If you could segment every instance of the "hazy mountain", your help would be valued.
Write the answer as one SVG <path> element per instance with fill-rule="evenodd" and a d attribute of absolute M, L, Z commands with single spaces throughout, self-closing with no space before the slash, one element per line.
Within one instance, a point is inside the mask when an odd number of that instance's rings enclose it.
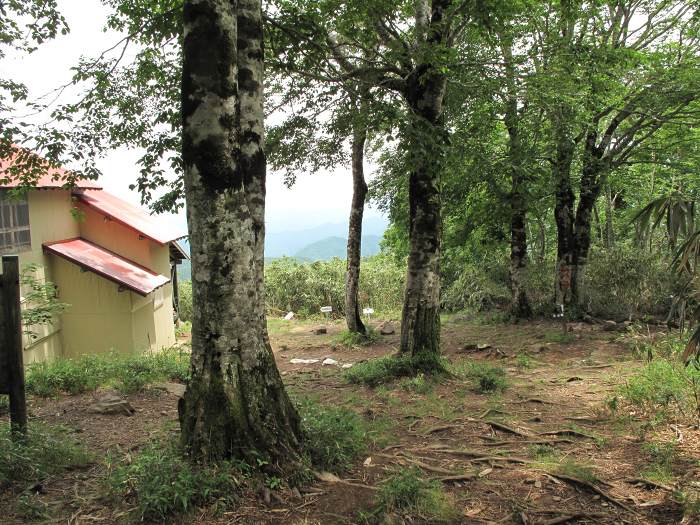
<path fill-rule="evenodd" d="M 315 261 L 320 260 L 328 260 L 335 257 L 346 259 L 347 241 L 346 237 L 333 236 L 315 242 L 308 245 L 297 252 L 294 257 L 301 260 Z M 362 237 L 362 256 L 369 256 L 379 254 L 381 237 L 376 235 L 367 235 Z"/>
<path fill-rule="evenodd" d="M 288 256 L 308 261 L 325 260 L 335 257 L 346 258 L 347 223 L 326 223 L 315 227 L 306 229 L 280 232 L 266 232 L 265 255 L 267 260 L 284 256 Z M 379 243 L 387 226 L 387 221 L 383 218 L 375 216 L 365 218 L 363 225 L 362 256 L 376 255 L 379 251 Z M 178 268 L 178 277 L 182 280 L 189 280 L 191 273 L 190 261 L 184 261 Z M 190 249 L 188 241 L 185 239 L 178 242 L 188 253 Z"/>

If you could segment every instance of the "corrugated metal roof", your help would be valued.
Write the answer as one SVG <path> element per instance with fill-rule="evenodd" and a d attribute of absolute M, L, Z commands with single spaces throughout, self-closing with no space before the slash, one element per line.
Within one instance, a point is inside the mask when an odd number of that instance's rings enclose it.
<path fill-rule="evenodd" d="M 181 231 L 174 225 L 161 218 L 149 215 L 146 211 L 123 200 L 103 190 L 84 192 L 76 192 L 76 196 L 83 202 L 107 217 L 120 223 L 134 230 L 143 236 L 163 245 L 187 236 L 187 232 Z"/>
<path fill-rule="evenodd" d="M 45 251 L 61 257 L 118 284 L 143 296 L 147 295 L 156 289 L 170 282 L 169 278 L 151 271 L 135 263 L 84 239 L 73 239 L 43 244 Z"/>
<path fill-rule="evenodd" d="M 64 187 L 67 181 L 69 171 L 67 169 L 50 167 L 47 161 L 35 155 L 26 152 L 26 150 L 21 150 L 10 158 L 0 159 L 0 188 L 15 188 L 19 186 L 20 182 L 16 175 L 8 172 L 13 166 L 26 170 L 38 171 L 44 172 L 38 179 L 35 187 L 38 189 L 60 189 Z M 95 180 L 78 179 L 72 187 L 82 189 L 101 189 L 101 187 Z"/>

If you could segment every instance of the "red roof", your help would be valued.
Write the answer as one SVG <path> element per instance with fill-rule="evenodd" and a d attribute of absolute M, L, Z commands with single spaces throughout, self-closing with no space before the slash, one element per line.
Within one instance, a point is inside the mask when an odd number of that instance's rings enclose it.
<path fill-rule="evenodd" d="M 93 272 L 126 288 L 143 296 L 170 282 L 169 278 L 151 271 L 131 261 L 88 241 L 79 238 L 77 239 L 67 240 L 44 244 L 44 250 L 61 257 Z"/>
<path fill-rule="evenodd" d="M 19 147 L 17 151 L 11 158 L 0 159 L 0 188 L 14 188 L 20 185 L 20 181 L 15 174 L 6 171 L 16 165 L 18 169 L 42 172 L 37 181 L 35 187 L 38 189 L 58 189 L 62 188 L 66 185 L 68 177 L 68 170 L 51 167 L 48 162 L 36 155 L 32 154 Z M 101 187 L 96 181 L 87 179 L 76 179 L 72 187 L 83 189 L 101 189 Z"/>
<path fill-rule="evenodd" d="M 82 192 L 75 194 L 79 199 L 105 216 L 122 224 L 134 230 L 143 236 L 163 245 L 187 236 L 186 232 L 181 230 L 162 218 L 151 216 L 141 208 L 133 205 L 105 191 L 96 191 Z"/>

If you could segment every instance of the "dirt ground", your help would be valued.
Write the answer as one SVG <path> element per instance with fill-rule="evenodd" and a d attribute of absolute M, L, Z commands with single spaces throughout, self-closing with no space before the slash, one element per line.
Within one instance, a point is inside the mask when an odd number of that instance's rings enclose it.
<path fill-rule="evenodd" d="M 558 337 L 562 329 L 555 323 L 489 324 L 462 316 L 451 316 L 443 321 L 443 344 L 445 356 L 454 363 L 466 358 L 494 363 L 504 368 L 510 386 L 500 394 L 478 394 L 469 383 L 457 378 L 445 379 L 424 394 L 396 387 L 369 388 L 346 383 L 341 366 L 396 352 L 398 345 L 398 330 L 371 347 L 347 348 L 334 342 L 343 325 L 340 321 L 326 323 L 328 334 L 314 335 L 315 323 L 273 320 L 269 326 L 276 359 L 286 384 L 296 396 L 313 396 L 323 403 L 350 407 L 368 420 L 377 431 L 376 446 L 338 481 L 315 483 L 296 494 L 280 490 L 267 505 L 258 494 L 245 494 L 239 505 L 215 519 L 204 513 L 169 523 L 222 524 L 358 524 L 357 511 L 371 508 L 378 484 L 397 466 L 418 466 L 427 477 L 440 479 L 462 513 L 461 523 L 543 524 L 570 523 L 672 524 L 681 522 L 682 509 L 668 484 L 641 481 L 650 459 L 642 448 L 642 430 L 646 430 L 645 440 L 676 440 L 678 452 L 673 464 L 674 482 L 700 478 L 700 433 L 696 427 L 680 424 L 661 425 L 651 429 L 632 412 L 611 414 L 605 403 L 629 374 L 642 365 L 626 343 L 624 333 L 602 331 L 598 325 L 576 324 L 567 338 Z M 177 432 L 177 396 L 153 388 L 128 399 L 137 411 L 133 416 L 89 414 L 86 409 L 95 394 L 30 400 L 31 419 L 69 426 L 99 460 L 91 466 L 43 481 L 43 500 L 49 504 L 55 524 L 122 523 L 128 506 L 113 507 L 100 496 L 99 480 L 107 467 L 102 459 L 133 454 L 156 433 Z M 536 458 L 537 446 L 556 453 L 557 460 L 593 473 L 598 481 L 580 484 L 575 476 Z M 291 364 L 291 359 L 320 359 L 314 364 Z M 21 523 L 4 511 L 1 523 Z M 321 365 L 329 357 L 339 364 Z"/>

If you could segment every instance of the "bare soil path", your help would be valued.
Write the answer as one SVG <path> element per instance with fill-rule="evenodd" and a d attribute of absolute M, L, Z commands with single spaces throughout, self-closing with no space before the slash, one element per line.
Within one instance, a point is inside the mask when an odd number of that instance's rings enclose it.
<path fill-rule="evenodd" d="M 641 444 L 653 433 L 657 439 L 677 439 L 679 452 L 673 463 L 674 480 L 700 478 L 700 432 L 691 426 L 663 425 L 653 427 L 626 410 L 610 411 L 618 386 L 641 365 L 624 342 L 624 334 L 601 331 L 600 326 L 579 324 L 564 337 L 558 324 L 541 322 L 512 325 L 484 323 L 456 316 L 445 319 L 443 333 L 445 356 L 456 366 L 467 359 L 503 367 L 509 385 L 503 392 L 480 394 L 470 382 L 455 377 L 415 388 L 394 385 L 375 388 L 347 384 L 341 366 L 389 354 L 398 348 L 398 334 L 383 337 L 376 346 L 349 349 L 333 342 L 342 328 L 341 322 L 326 323 L 328 334 L 314 335 L 314 324 L 295 321 L 271 323 L 271 338 L 282 376 L 295 397 L 311 396 L 324 403 L 346 406 L 364 416 L 374 431 L 369 453 L 340 481 L 315 483 L 300 494 L 282 490 L 266 505 L 257 494 L 246 494 L 237 507 L 215 518 L 206 511 L 171 523 L 220 524 L 359 524 L 358 511 L 371 508 L 378 485 L 398 466 L 418 466 L 426 477 L 440 480 L 462 514 L 460 523 L 529 524 L 583 523 L 676 524 L 682 520 L 682 507 L 674 498 L 672 483 L 659 483 L 645 477 L 650 461 Z M 99 480 L 109 466 L 109 458 L 133 454 L 157 433 L 177 431 L 176 395 L 153 388 L 128 399 L 137 411 L 132 417 L 89 414 L 86 409 L 94 396 L 65 396 L 54 400 L 32 399 L 32 419 L 69 426 L 99 460 L 91 467 L 44 481 L 44 496 L 59 524 L 124 523 L 125 508 L 106 501 L 100 496 Z M 313 364 L 291 364 L 292 359 L 319 359 Z M 21 523 L 6 513 L 2 523 Z M 329 357 L 339 364 L 321 365 Z"/>

